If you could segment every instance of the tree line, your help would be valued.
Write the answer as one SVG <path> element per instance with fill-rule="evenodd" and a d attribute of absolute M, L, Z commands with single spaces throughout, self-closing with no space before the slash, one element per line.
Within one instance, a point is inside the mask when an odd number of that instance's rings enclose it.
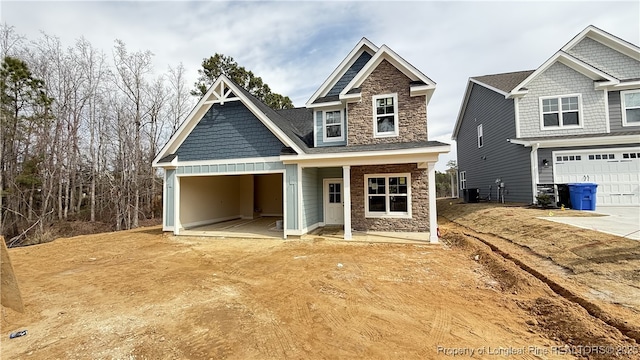
<path fill-rule="evenodd" d="M 19 245 L 29 238 L 29 243 L 46 242 L 47 227 L 57 222 L 71 220 L 109 223 L 115 231 L 139 227 L 141 219 L 161 218 L 162 204 L 162 173 L 150 167 L 152 160 L 162 146 L 185 118 L 197 100 L 220 74 L 226 74 L 274 108 L 293 107 L 288 97 L 273 93 L 261 79 L 237 64 L 232 58 L 217 54 L 203 61 L 199 78 L 192 91 L 188 87 L 186 70 L 182 63 L 169 67 L 162 73 L 154 72 L 153 55 L 149 50 L 131 51 L 122 40 L 115 40 L 111 53 L 107 54 L 82 37 L 67 47 L 57 37 L 43 34 L 38 39 L 30 40 L 17 33 L 12 25 L 0 24 L 0 202 L 0 235 L 4 235 L 10 245 Z"/>

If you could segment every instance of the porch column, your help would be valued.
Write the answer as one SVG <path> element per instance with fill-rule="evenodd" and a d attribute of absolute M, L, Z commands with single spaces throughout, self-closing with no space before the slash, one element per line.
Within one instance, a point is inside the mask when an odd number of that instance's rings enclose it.
<path fill-rule="evenodd" d="M 537 151 L 539 147 L 539 142 L 532 145 L 530 156 L 531 168 L 531 175 L 532 197 L 532 203 L 535 204 L 537 203 L 536 195 L 537 195 L 538 171 L 538 158 Z"/>
<path fill-rule="evenodd" d="M 180 177 L 176 176 L 175 175 L 174 190 L 174 235 L 179 235 L 179 229 L 181 225 L 180 220 Z"/>
<path fill-rule="evenodd" d="M 429 239 L 430 243 L 437 243 L 439 242 L 437 233 L 438 229 L 437 219 L 436 198 L 435 171 L 435 162 L 428 162 L 428 198 L 429 220 L 429 231 L 430 235 Z"/>
<path fill-rule="evenodd" d="M 344 240 L 352 240 L 351 217 L 351 209 L 350 170 L 350 166 L 346 165 L 347 166 L 343 166 L 343 194 L 344 228 Z"/>

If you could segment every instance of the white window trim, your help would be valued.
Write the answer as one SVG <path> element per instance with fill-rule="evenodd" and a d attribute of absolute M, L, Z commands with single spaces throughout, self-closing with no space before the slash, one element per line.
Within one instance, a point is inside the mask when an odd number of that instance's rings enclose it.
<path fill-rule="evenodd" d="M 411 186 L 411 173 L 386 173 L 384 174 L 365 174 L 364 179 L 364 194 L 365 218 L 399 218 L 408 219 L 412 218 L 412 209 Z M 384 213 L 380 212 L 369 212 L 368 191 L 368 182 L 369 178 L 379 178 L 384 176 L 385 180 L 385 194 L 386 208 L 390 209 L 389 203 L 391 194 L 389 194 L 389 183 L 388 179 L 391 177 L 407 177 L 407 213 L 402 213 L 392 212 L 388 211 Z"/>
<path fill-rule="evenodd" d="M 582 94 L 568 94 L 551 96 L 539 97 L 539 108 L 540 126 L 541 130 L 545 131 L 563 129 L 579 129 L 584 127 L 584 114 L 582 104 Z M 567 98 L 570 97 L 578 97 L 578 118 L 579 122 L 578 125 L 563 125 L 562 112 L 562 98 Z M 547 99 L 558 99 L 559 125 L 557 126 L 544 126 L 543 101 Z"/>
<path fill-rule="evenodd" d="M 478 148 L 482 148 L 484 144 L 483 131 L 483 124 L 479 124 L 477 128 L 477 142 Z"/>
<path fill-rule="evenodd" d="M 324 143 L 331 142 L 343 142 L 345 139 L 345 122 L 344 109 L 338 108 L 340 109 L 327 109 L 322 112 L 322 129 L 323 139 L 322 139 Z M 334 112 L 339 110 L 340 114 L 341 137 L 336 137 L 326 138 L 326 129 L 327 125 L 326 120 L 326 116 L 327 112 Z M 335 123 L 330 125 L 336 125 Z"/>
<path fill-rule="evenodd" d="M 397 93 L 390 94 L 374 95 L 372 98 L 372 106 L 373 128 L 374 138 L 395 137 L 399 135 L 399 130 L 398 107 L 398 97 Z M 377 130 L 377 119 L 376 100 L 383 98 L 388 98 L 392 96 L 394 103 L 394 132 L 387 132 L 379 133 Z"/>
<path fill-rule="evenodd" d="M 625 104 L 624 95 L 630 93 L 640 93 L 640 89 L 634 89 L 636 90 L 621 91 L 620 94 L 621 107 L 622 115 L 622 124 L 624 127 L 631 126 L 640 126 L 640 122 L 636 123 L 627 123 L 626 114 L 626 108 Z"/>
<path fill-rule="evenodd" d="M 466 171 L 460 171 L 459 174 L 459 185 L 461 190 L 463 190 L 467 189 L 466 184 Z"/>

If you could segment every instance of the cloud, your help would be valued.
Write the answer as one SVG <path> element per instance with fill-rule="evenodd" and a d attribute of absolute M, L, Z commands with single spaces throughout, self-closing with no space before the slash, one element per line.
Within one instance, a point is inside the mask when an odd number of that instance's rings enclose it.
<path fill-rule="evenodd" d="M 441 1 L 413 2 L 342 1 L 280 2 L 163 1 L 153 2 L 24 2 L 2 1 L 2 20 L 33 40 L 39 37 L 39 30 L 59 37 L 66 46 L 71 46 L 76 39 L 82 36 L 110 55 L 114 39 L 123 39 L 130 51 L 147 50 L 153 51 L 156 72 L 161 72 L 182 62 L 187 70 L 189 85 L 196 80 L 201 61 L 217 52 L 230 56 L 262 78 L 276 92 L 290 96 L 296 106 L 302 106 L 311 95 L 363 36 L 378 45 L 386 44 L 412 64 L 438 83 L 437 90 L 429 106 L 429 133 L 432 139 L 449 143 L 468 77 L 502 72 L 535 69 L 590 23 L 637 45 L 640 41 L 640 2 L 579 2 L 504 2 L 445 2 Z M 438 164 L 439 170 L 444 170 L 445 161 Z"/>

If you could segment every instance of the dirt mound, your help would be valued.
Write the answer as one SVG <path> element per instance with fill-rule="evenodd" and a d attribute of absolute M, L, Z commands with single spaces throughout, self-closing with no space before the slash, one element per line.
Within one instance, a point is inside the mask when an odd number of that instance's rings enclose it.
<path fill-rule="evenodd" d="M 577 305 L 560 298 L 549 298 L 541 297 L 533 300 L 520 302 L 521 307 L 536 317 L 537 321 L 536 325 L 545 331 L 553 339 L 567 344 L 558 350 L 568 352 L 591 359 L 609 359 L 614 357 L 631 358 L 639 353 L 626 354 L 617 350 L 628 348 L 638 350 L 637 344 L 630 339 L 626 343 L 620 341 L 622 335 L 614 329 L 598 324 L 596 320 L 589 322 L 575 320 L 589 316 L 584 309 Z"/>

